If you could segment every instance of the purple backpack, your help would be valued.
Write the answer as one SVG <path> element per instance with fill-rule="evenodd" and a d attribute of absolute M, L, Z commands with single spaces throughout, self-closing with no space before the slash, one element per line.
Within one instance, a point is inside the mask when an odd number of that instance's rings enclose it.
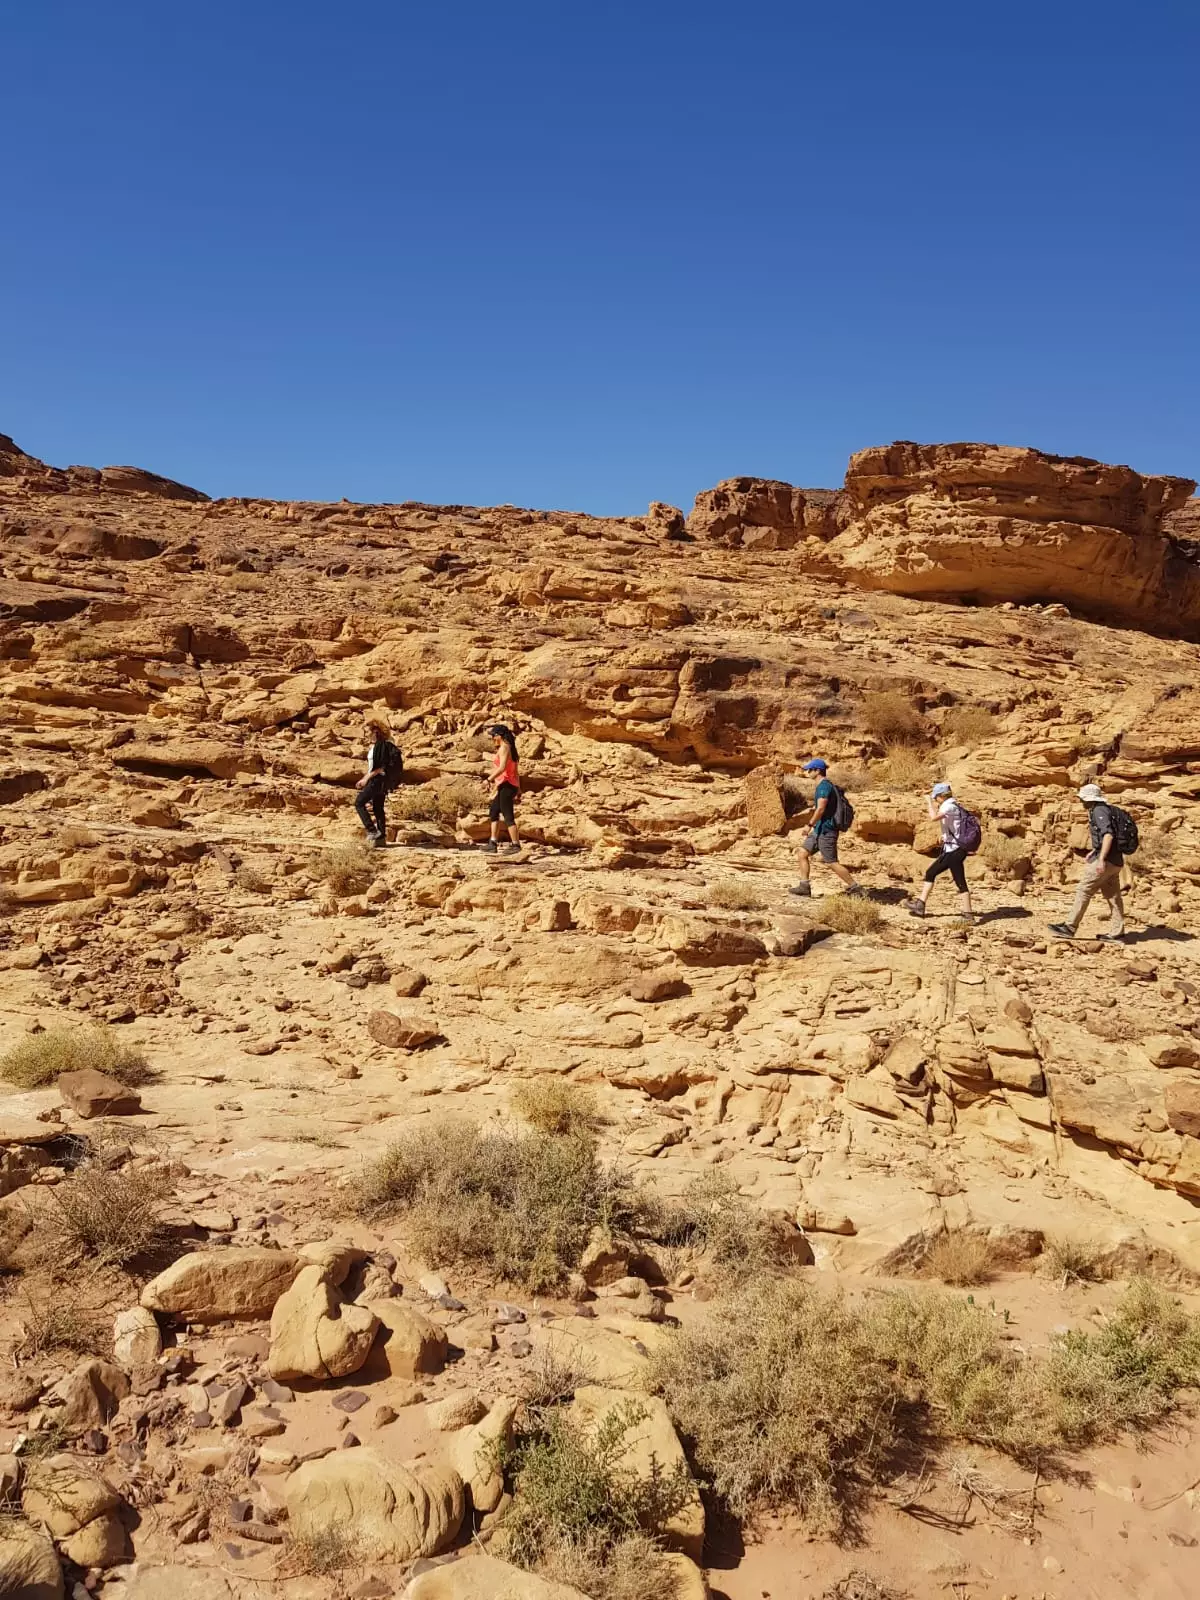
<path fill-rule="evenodd" d="M 976 815 L 956 801 L 957 815 L 955 821 L 955 836 L 957 843 L 956 847 L 964 850 L 968 853 L 973 853 L 979 849 L 982 837 L 981 823 Z"/>

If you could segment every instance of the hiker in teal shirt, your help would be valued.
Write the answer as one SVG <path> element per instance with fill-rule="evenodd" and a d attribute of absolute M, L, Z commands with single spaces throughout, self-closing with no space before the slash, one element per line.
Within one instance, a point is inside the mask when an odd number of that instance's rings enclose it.
<path fill-rule="evenodd" d="M 822 758 L 814 758 L 805 763 L 802 770 L 819 774 L 811 815 L 811 828 L 802 843 L 798 860 L 801 882 L 791 889 L 790 893 L 804 898 L 811 895 L 810 877 L 812 857 L 819 854 L 821 860 L 828 865 L 844 886 L 847 893 L 858 894 L 862 892 L 849 871 L 838 860 L 839 827 L 837 817 L 839 789 L 827 776 L 827 764 Z"/>

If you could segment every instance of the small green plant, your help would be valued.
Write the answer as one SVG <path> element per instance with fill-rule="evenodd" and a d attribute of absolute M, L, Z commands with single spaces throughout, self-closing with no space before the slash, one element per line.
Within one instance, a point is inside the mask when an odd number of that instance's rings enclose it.
<path fill-rule="evenodd" d="M 992 712 L 983 707 L 965 705 L 952 707 L 944 717 L 942 725 L 942 743 L 954 746 L 974 747 L 994 736 L 998 727 L 998 720 Z"/>
<path fill-rule="evenodd" d="M 320 853 L 314 864 L 315 875 L 326 883 L 338 895 L 354 895 L 366 892 L 378 873 L 378 862 L 371 850 L 360 841 L 330 847 Z"/>
<path fill-rule="evenodd" d="M 868 730 L 886 747 L 922 744 L 928 739 L 928 724 L 905 696 L 895 691 L 869 692 L 863 700 L 863 721 Z"/>
<path fill-rule="evenodd" d="M 559 1408 L 528 1410 L 502 1463 L 514 1496 L 498 1537 L 502 1555 L 519 1567 L 587 1587 L 582 1591 L 605 1600 L 633 1600 L 664 1583 L 670 1593 L 670 1570 L 655 1536 L 695 1493 L 688 1470 L 642 1476 L 625 1465 L 630 1435 L 647 1416 L 644 1406 L 627 1401 L 605 1414 L 595 1428 L 587 1431 Z M 625 1587 L 633 1566 L 631 1544 L 643 1563 L 639 1589 Z"/>
<path fill-rule="evenodd" d="M 734 911 L 751 912 L 763 909 L 766 902 L 760 891 L 752 885 L 743 883 L 727 878 L 709 887 L 705 896 L 707 903 L 711 906 Z"/>
<path fill-rule="evenodd" d="M 563 1135 L 584 1133 L 597 1127 L 602 1121 L 594 1097 L 586 1088 L 558 1076 L 544 1076 L 519 1082 L 512 1095 L 512 1108 L 528 1123 L 545 1133 Z"/>
<path fill-rule="evenodd" d="M 883 926 L 884 920 L 878 906 L 871 901 L 845 894 L 823 897 L 814 905 L 814 915 L 820 923 L 836 932 L 849 934 L 864 935 L 876 932 Z"/>
<path fill-rule="evenodd" d="M 953 1286 L 968 1286 L 986 1283 L 995 1276 L 996 1264 L 994 1251 L 985 1236 L 969 1229 L 947 1229 L 937 1235 L 928 1248 L 921 1263 L 921 1274 Z"/>
<path fill-rule="evenodd" d="M 71 1028 L 53 1027 L 41 1033 L 29 1035 L 0 1058 L 0 1076 L 20 1089 L 34 1089 L 56 1080 L 61 1074 L 90 1068 L 115 1078 L 132 1088 L 154 1081 L 156 1075 L 149 1066 L 140 1047 L 121 1038 L 113 1029 L 103 1025 L 83 1025 Z"/>

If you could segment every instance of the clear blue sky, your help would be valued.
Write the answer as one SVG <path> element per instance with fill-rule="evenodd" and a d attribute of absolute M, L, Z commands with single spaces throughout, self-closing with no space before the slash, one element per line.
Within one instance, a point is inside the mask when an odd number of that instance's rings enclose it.
<path fill-rule="evenodd" d="M 853 449 L 898 438 L 997 440 L 1126 462 L 1144 470 L 1200 475 L 1200 118 L 1197 113 L 1200 7 L 1195 0 L 912 0 L 507 0 L 212 0 L 187 7 L 164 0 L 8 0 L 1 23 L 0 430 L 53 463 L 139 463 L 223 495 L 517 503 L 635 514 L 653 497 L 687 505 L 697 490 L 738 472 L 836 486 Z"/>

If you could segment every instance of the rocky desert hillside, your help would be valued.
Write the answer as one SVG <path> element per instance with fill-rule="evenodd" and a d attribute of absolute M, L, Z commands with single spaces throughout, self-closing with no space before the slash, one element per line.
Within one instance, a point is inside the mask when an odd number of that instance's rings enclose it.
<path fill-rule="evenodd" d="M 410 1596 L 412 1600 L 836 1597 L 843 1599 L 1188 1596 L 1200 1537 L 1189 1393 L 1200 1371 L 1200 944 L 1200 515 L 1192 481 L 989 444 L 893 445 L 856 454 L 838 491 L 741 478 L 636 519 L 494 507 L 219 500 L 134 467 L 52 469 L 0 436 L 0 1247 L 4 1250 L 0 1593 L 119 1600 Z M 1126 867 L 1127 942 L 1103 943 L 1100 901 L 1075 940 L 1056 939 L 1088 841 L 1077 787 L 1093 780 L 1136 818 L 1142 846 Z M 851 900 L 818 861 L 810 902 L 790 896 L 810 755 L 824 756 L 858 812 L 841 855 L 868 893 Z M 983 819 L 972 925 L 943 878 L 921 922 L 902 907 L 939 844 L 924 798 L 941 778 Z M 353 808 L 369 715 L 386 717 L 406 758 L 387 850 L 366 850 Z M 515 728 L 522 760 L 521 854 L 485 855 L 489 724 Z M 565 1553 L 568 1500 L 596 1541 Z"/>

